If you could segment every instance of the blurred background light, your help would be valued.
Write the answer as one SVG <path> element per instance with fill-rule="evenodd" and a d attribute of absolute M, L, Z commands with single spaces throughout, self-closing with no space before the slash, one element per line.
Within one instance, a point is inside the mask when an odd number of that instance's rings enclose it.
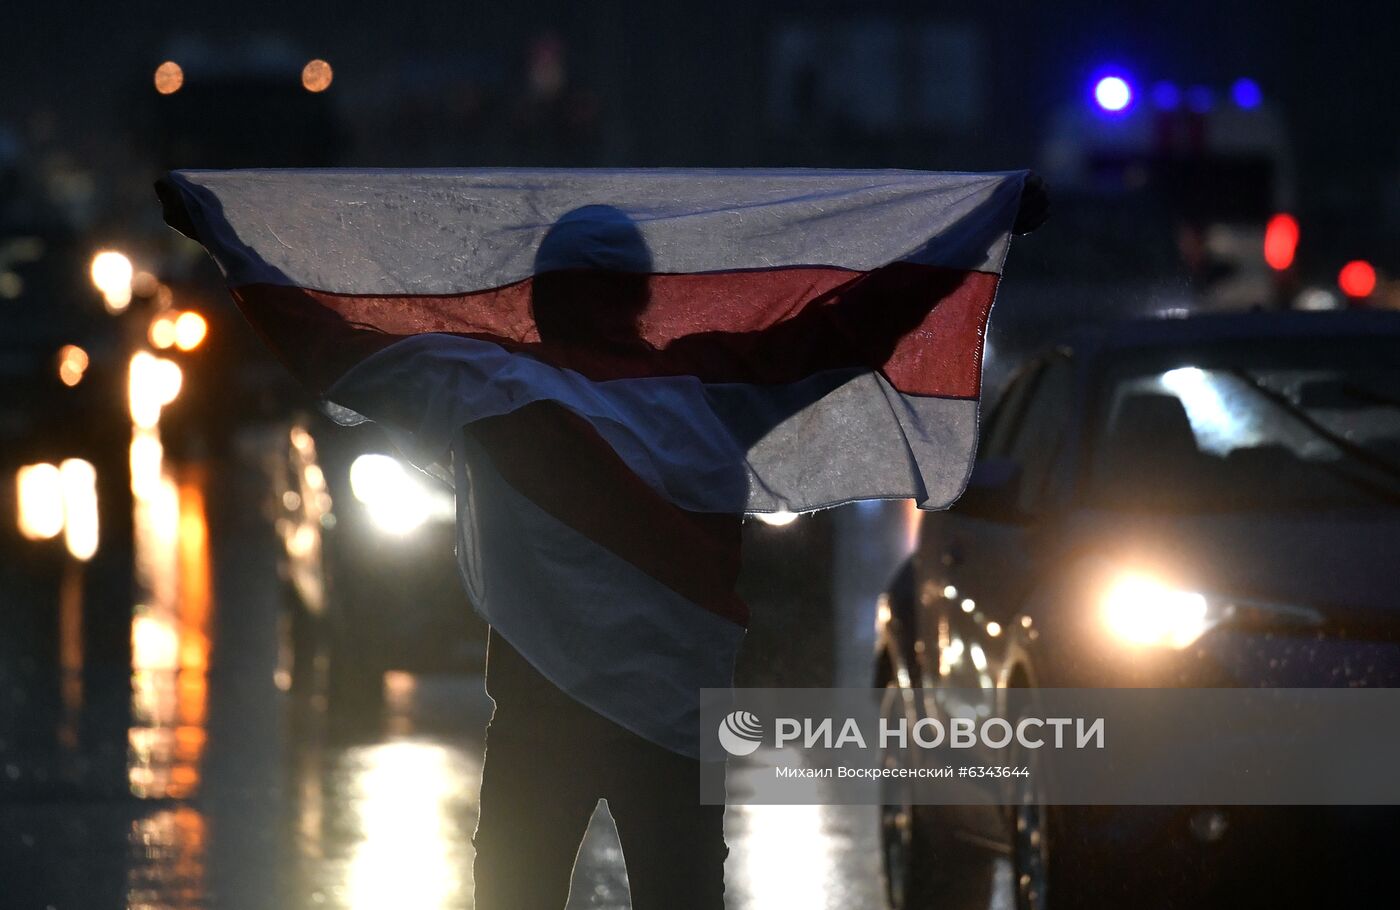
<path fill-rule="evenodd" d="M 1122 75 L 1107 75 L 1098 79 L 1094 85 L 1093 94 L 1095 102 L 1102 110 L 1112 113 L 1123 112 L 1129 108 L 1133 100 L 1133 91 L 1128 81 Z"/>
<path fill-rule="evenodd" d="M 133 422 L 138 429 L 152 429 L 158 425 L 162 409 L 173 402 L 178 396 L 183 382 L 183 374 L 178 363 L 140 351 L 132 357 L 129 370 L 129 404 Z"/>
<path fill-rule="evenodd" d="M 153 81 L 157 92 L 163 95 L 169 95 L 175 93 L 183 86 L 184 76 L 182 68 L 173 61 L 165 61 L 156 68 Z"/>
<path fill-rule="evenodd" d="M 83 459 L 71 458 L 63 461 L 59 467 L 63 504 L 64 536 L 66 546 L 73 557 L 81 561 L 87 561 L 96 553 L 98 546 L 98 503 L 96 489 L 96 471 L 91 463 Z"/>
<path fill-rule="evenodd" d="M 63 529 L 63 487 L 59 468 L 52 464 L 42 463 L 20 467 L 17 473 L 18 527 L 24 537 L 31 540 L 50 539 L 57 536 Z"/>
<path fill-rule="evenodd" d="M 178 316 L 173 325 L 175 345 L 182 351 L 192 351 L 203 342 L 207 334 L 207 322 L 199 313 L 192 311 L 185 311 Z"/>
<path fill-rule="evenodd" d="M 302 85 L 308 92 L 319 93 L 329 88 L 333 80 L 333 71 L 329 63 L 321 59 L 314 59 L 305 64 L 301 76 Z"/>
<path fill-rule="evenodd" d="M 158 278 L 149 271 L 142 270 L 135 273 L 131 283 L 134 296 L 144 298 L 154 297 L 161 286 Z"/>
<path fill-rule="evenodd" d="M 1354 260 L 1349 262 L 1340 270 L 1338 278 L 1338 285 L 1344 294 L 1352 298 L 1364 298 L 1370 296 L 1376 288 L 1377 278 L 1374 267 L 1368 262 L 1364 260 Z"/>
<path fill-rule="evenodd" d="M 84 349 L 76 345 L 65 345 L 58 351 L 58 369 L 59 377 L 63 384 L 70 387 L 78 385 L 81 381 L 89 365 L 89 356 Z"/>
<path fill-rule="evenodd" d="M 1262 91 L 1257 82 L 1248 78 L 1240 78 L 1231 85 L 1231 97 L 1236 106 L 1247 110 L 1257 108 L 1263 101 Z"/>
<path fill-rule="evenodd" d="M 1269 220 L 1266 226 L 1264 242 L 1264 256 L 1267 263 L 1271 268 L 1281 271 L 1287 269 L 1293 264 L 1300 235 L 1298 222 L 1293 216 L 1286 213 L 1277 213 Z"/>
<path fill-rule="evenodd" d="M 103 296 L 110 312 L 120 312 L 128 306 L 132 297 L 132 283 L 134 271 L 130 258 L 119 252 L 106 250 L 97 253 L 91 262 L 90 275 L 92 283 Z"/>
<path fill-rule="evenodd" d="M 14 299 L 20 296 L 24 289 L 24 281 L 18 274 L 12 271 L 0 271 L 0 299 Z"/>
<path fill-rule="evenodd" d="M 1337 295 L 1329 289 L 1318 287 L 1309 287 L 1302 290 L 1295 299 L 1294 306 L 1297 310 L 1316 311 L 1336 309 L 1340 307 L 1340 301 Z"/>
<path fill-rule="evenodd" d="M 775 527 L 784 527 L 793 523 L 798 517 L 797 513 L 786 511 L 779 511 L 770 513 L 755 513 L 754 517 L 764 524 Z"/>
<path fill-rule="evenodd" d="M 1181 105 L 1181 91 L 1178 86 L 1170 82 L 1163 81 L 1157 83 L 1153 86 L 1151 95 L 1153 103 L 1157 108 L 1164 110 L 1176 110 Z"/>
<path fill-rule="evenodd" d="M 1196 113 L 1207 113 L 1214 107 L 1214 94 L 1208 86 L 1196 85 L 1186 90 L 1185 97 L 1188 109 Z"/>
<path fill-rule="evenodd" d="M 153 347 L 160 350 L 169 349 L 176 341 L 176 323 L 175 318 L 168 314 L 162 314 L 153 320 L 148 331 L 148 339 Z"/>

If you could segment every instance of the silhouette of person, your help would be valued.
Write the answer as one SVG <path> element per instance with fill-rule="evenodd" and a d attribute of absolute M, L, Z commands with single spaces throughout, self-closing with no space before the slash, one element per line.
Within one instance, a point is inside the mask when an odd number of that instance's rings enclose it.
<path fill-rule="evenodd" d="M 563 693 L 494 629 L 489 640 L 486 684 L 495 706 L 488 733 L 476 842 L 476 897 L 479 910 L 564 907 L 579 842 L 600 799 L 606 800 L 617 827 L 636 909 L 722 908 L 724 887 L 723 807 L 698 804 L 701 764 L 628 731 Z M 526 349 L 560 366 L 579 365 L 618 375 L 646 375 L 660 363 L 664 372 L 696 375 L 728 360 L 751 364 L 795 359 L 798 374 L 819 363 L 838 385 L 847 375 L 886 362 L 897 344 L 963 279 L 897 264 L 855 277 L 770 328 L 749 333 L 697 332 L 654 346 L 638 325 L 648 306 L 653 259 L 638 229 L 625 213 L 608 205 L 589 205 L 568 213 L 551 226 L 537 252 L 530 299 L 539 344 Z M 469 475 L 489 477 L 503 469 L 538 502 L 572 501 L 571 514 L 588 516 L 590 536 L 618 551 L 662 553 L 672 578 L 745 620 L 748 613 L 736 595 L 745 476 L 737 463 L 734 477 L 714 479 L 734 506 L 729 513 L 683 511 L 639 480 L 589 423 L 553 401 L 540 401 L 469 425 Z M 830 389 L 820 382 L 757 409 L 750 399 L 710 398 L 716 410 L 749 411 L 745 420 L 731 421 L 744 446 Z M 1046 216 L 1043 184 L 1028 183 L 1017 228 L 1036 226 Z"/>
<path fill-rule="evenodd" d="M 476 906 L 481 910 L 520 910 L 564 907 L 579 843 L 600 799 L 606 800 L 621 842 L 633 904 L 638 910 L 723 907 L 724 867 L 723 806 L 699 805 L 700 762 L 650 742 L 589 709 L 557 688 L 494 629 L 489 637 L 486 685 L 495 706 L 488 730 L 475 856 Z M 490 477 L 508 463 L 512 482 L 531 491 L 538 501 L 583 500 L 583 510 L 608 526 L 591 528 L 593 537 L 622 552 L 655 546 L 658 540 L 673 540 L 673 552 L 695 554 L 694 570 L 709 575 L 705 583 L 732 594 L 738 573 L 740 522 L 739 514 L 695 514 L 678 509 L 635 478 L 591 425 L 554 402 L 543 401 L 471 425 L 474 478 Z M 636 324 L 647 304 L 651 257 L 635 225 L 619 209 L 595 204 L 568 213 L 549 229 L 537 252 L 530 305 L 542 344 L 561 356 L 630 358 L 651 352 Z"/>

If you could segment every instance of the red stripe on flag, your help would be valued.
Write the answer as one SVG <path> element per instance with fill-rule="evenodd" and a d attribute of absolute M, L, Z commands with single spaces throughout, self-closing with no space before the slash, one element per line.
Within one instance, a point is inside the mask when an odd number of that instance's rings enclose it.
<path fill-rule="evenodd" d="M 587 421 L 551 402 L 535 402 L 509 414 L 474 422 L 469 432 L 488 452 L 497 471 L 516 490 L 557 519 L 699 606 L 740 625 L 747 625 L 748 608 L 735 592 L 740 566 L 741 518 L 735 515 L 690 512 L 673 505 L 641 480 Z"/>
<path fill-rule="evenodd" d="M 300 377 L 322 391 L 363 357 L 402 338 L 428 332 L 453 333 L 490 341 L 597 380 L 689 374 L 707 382 L 786 383 L 828 369 L 864 367 L 882 372 L 896 389 L 907 394 L 971 399 L 979 393 L 983 332 L 999 278 L 990 273 L 898 263 L 865 274 L 828 267 L 800 267 L 760 271 L 646 276 L 590 271 L 549 273 L 502 287 L 467 294 L 403 296 L 349 295 L 277 285 L 248 285 L 233 290 L 241 308 L 265 339 Z"/>

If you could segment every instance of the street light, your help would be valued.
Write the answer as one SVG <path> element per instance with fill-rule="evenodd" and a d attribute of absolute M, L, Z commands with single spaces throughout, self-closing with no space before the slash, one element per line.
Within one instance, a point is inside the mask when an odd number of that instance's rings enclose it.
<path fill-rule="evenodd" d="M 156 68 L 153 79 L 155 88 L 158 93 L 164 95 L 169 95 L 178 91 L 183 85 L 184 76 L 182 68 L 173 61 L 165 61 Z"/>
<path fill-rule="evenodd" d="M 320 59 L 313 59 L 304 66 L 301 76 L 302 85 L 308 91 L 314 93 L 322 92 L 329 88 L 333 79 L 333 69 L 327 61 Z"/>

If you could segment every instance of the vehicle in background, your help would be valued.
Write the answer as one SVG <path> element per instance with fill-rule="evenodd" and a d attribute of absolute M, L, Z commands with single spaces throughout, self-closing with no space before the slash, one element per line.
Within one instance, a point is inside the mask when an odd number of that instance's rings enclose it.
<path fill-rule="evenodd" d="M 396 457 L 383 433 L 375 426 L 339 427 L 322 418 L 305 417 L 276 432 L 276 439 L 265 446 L 271 478 L 269 508 L 279 542 L 279 569 L 285 605 L 278 676 L 279 686 L 328 695 L 331 708 L 343 717 L 374 717 L 383 695 L 386 671 L 433 673 L 482 670 L 485 652 L 485 623 L 475 614 L 462 589 L 455 556 L 455 513 L 451 488 Z"/>
<path fill-rule="evenodd" d="M 1255 82 L 1245 77 L 1228 86 L 1182 85 L 1169 81 L 1139 82 L 1125 71 L 1111 68 L 1097 70 L 1085 97 L 1056 109 L 1047 126 L 1036 166 L 1052 187 L 1053 227 L 1017 239 L 987 332 L 984 386 L 993 395 L 1002 388 L 1012 368 L 1068 327 L 1117 320 L 1258 309 L 1325 309 L 1342 305 L 1337 295 L 1317 286 L 1319 275 L 1302 275 L 1296 259 L 1303 227 L 1291 212 L 1297 205 L 1293 147 L 1278 109 Z"/>
<path fill-rule="evenodd" d="M 1270 217 L 1296 207 L 1295 168 L 1291 143 L 1279 111 L 1254 80 L 1242 77 L 1227 87 L 1200 85 L 1183 86 L 1166 80 L 1141 85 L 1125 71 L 1107 69 L 1095 74 L 1084 102 L 1063 106 L 1049 122 L 1040 168 L 1060 194 L 1072 197 L 1110 196 L 1155 199 L 1167 215 L 1177 258 L 1188 274 L 1197 309 L 1215 311 L 1287 306 L 1294 292 L 1288 267 L 1266 261 L 1265 234 Z"/>
<path fill-rule="evenodd" d="M 90 662 L 125 661 L 127 636 L 119 626 L 131 604 L 129 559 L 131 500 L 127 467 L 129 441 L 127 357 L 119 327 L 109 318 L 88 283 L 88 255 L 69 228 L 19 187 L 0 202 L 0 516 L 0 605 L 13 617 L 11 641 L 27 663 L 56 661 L 59 653 L 59 593 L 61 589 L 97 605 L 78 645 Z"/>
<path fill-rule="evenodd" d="M 978 711 L 1003 709 L 1012 689 L 1072 687 L 1400 687 L 1400 613 L 1391 570 L 1400 547 L 1400 313 L 1339 311 L 1326 313 L 1260 313 L 1130 322 L 1079 331 L 1022 368 L 986 421 L 971 483 L 954 508 L 924 516 L 916 552 L 898 573 L 882 599 L 874 681 L 879 687 L 981 692 Z M 1334 905 L 1393 892 L 1389 863 L 1400 838 L 1395 811 L 1385 808 L 1122 808 L 1046 806 L 1034 777 L 992 784 L 982 807 L 884 806 L 882 844 L 892 907 L 942 906 L 996 856 L 1009 858 L 1019 907 L 1197 905 L 1217 899 L 1230 905 Z M 937 694 L 896 699 L 902 710 L 948 719 Z M 1281 868 L 1279 856 L 1310 858 Z"/>

